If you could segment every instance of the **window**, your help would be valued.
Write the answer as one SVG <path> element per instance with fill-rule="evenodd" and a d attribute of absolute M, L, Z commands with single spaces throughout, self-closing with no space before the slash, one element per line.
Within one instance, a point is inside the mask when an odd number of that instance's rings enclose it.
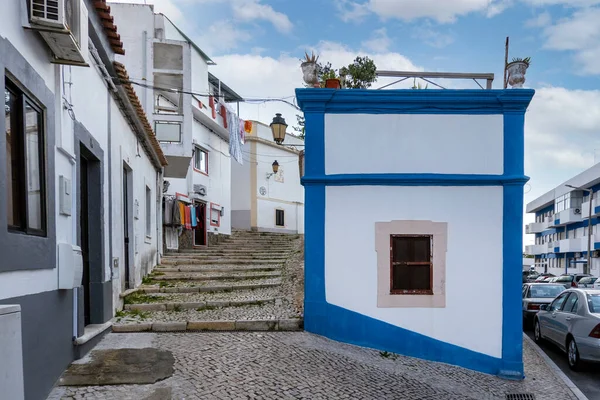
<path fill-rule="evenodd" d="M 45 187 L 44 168 L 45 162 L 43 113 L 40 107 L 9 80 L 5 79 L 5 125 L 7 162 L 7 215 L 9 230 L 22 232 L 28 234 L 45 236 L 46 232 Z"/>
<path fill-rule="evenodd" d="M 275 218 L 276 220 L 276 226 L 281 226 L 281 227 L 285 226 L 284 219 L 284 210 L 277 209 L 276 212 Z"/>
<path fill-rule="evenodd" d="M 208 175 L 208 152 L 198 147 L 195 148 L 194 157 L 194 168 L 195 170 L 204 174 Z"/>
<path fill-rule="evenodd" d="M 391 243 L 390 294 L 433 294 L 432 289 L 432 275 L 433 271 L 432 258 L 432 244 L 433 240 L 431 235 L 391 235 Z"/>
<path fill-rule="evenodd" d="M 151 237 L 151 215 L 152 201 L 151 190 L 147 185 L 146 188 L 146 192 L 145 190 L 146 200 L 145 204 L 146 214 L 146 235 L 147 237 Z"/>
<path fill-rule="evenodd" d="M 218 204 L 212 203 L 210 205 L 210 224 L 211 226 L 220 227 L 220 223 L 221 211 L 222 209 Z"/>
<path fill-rule="evenodd" d="M 564 303 L 562 310 L 564 312 L 572 313 L 576 313 L 577 312 L 578 302 L 578 295 L 575 293 L 571 293 L 567 300 Z"/>
<path fill-rule="evenodd" d="M 561 307 L 566 298 L 569 293 L 566 293 L 562 294 L 552 302 L 548 308 L 548 311 L 552 311 L 559 310 Z"/>

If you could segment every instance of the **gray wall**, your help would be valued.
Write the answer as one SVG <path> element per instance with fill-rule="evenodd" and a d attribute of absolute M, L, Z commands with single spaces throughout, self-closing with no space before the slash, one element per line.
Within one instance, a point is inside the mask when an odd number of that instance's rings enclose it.
<path fill-rule="evenodd" d="M 250 230 L 251 226 L 251 215 L 250 210 L 231 210 L 231 227 L 237 229 Z"/>
<path fill-rule="evenodd" d="M 73 344 L 72 328 L 73 324 L 73 290 L 59 290 L 1 300 L 0 304 L 21 304 L 23 360 L 25 393 L 26 400 L 42 400 L 46 398 L 56 381 L 74 358 L 75 350 Z"/>
<path fill-rule="evenodd" d="M 0 38 L 0 90 L 4 94 L 5 78 L 5 71 L 7 71 L 11 79 L 31 95 L 44 109 L 46 159 L 45 170 L 45 178 L 46 202 L 45 207 L 47 235 L 43 237 L 7 232 L 7 186 L 6 153 L 5 116 L 5 112 L 0 112 L 0 127 L 3 127 L 0 136 L 0 165 L 0 253 L 2 257 L 0 264 L 0 272 L 20 270 L 49 269 L 55 268 L 56 252 L 55 197 L 55 138 L 54 95 L 34 69 L 8 40 Z"/>

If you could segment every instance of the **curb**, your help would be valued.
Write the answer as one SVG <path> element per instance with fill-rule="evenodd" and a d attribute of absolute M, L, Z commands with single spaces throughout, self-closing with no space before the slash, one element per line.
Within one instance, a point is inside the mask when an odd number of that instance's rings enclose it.
<path fill-rule="evenodd" d="M 545 353 L 535 342 L 524 333 L 523 336 L 524 340 L 528 341 L 528 342 L 542 358 L 550 368 L 565 384 L 572 392 L 576 396 L 578 400 L 589 400 L 581 391 L 562 371 Z"/>
<path fill-rule="evenodd" d="M 299 331 L 303 330 L 303 319 L 281 319 L 279 320 L 244 320 L 228 321 L 218 320 L 175 322 L 162 322 L 131 324 L 112 324 L 112 332 L 118 333 L 155 332 L 181 332 L 228 331 Z"/>

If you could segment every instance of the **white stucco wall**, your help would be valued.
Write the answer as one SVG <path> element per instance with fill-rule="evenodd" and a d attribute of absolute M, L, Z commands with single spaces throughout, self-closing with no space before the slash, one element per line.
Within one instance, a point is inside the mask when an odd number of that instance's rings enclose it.
<path fill-rule="evenodd" d="M 501 357 L 502 331 L 502 275 L 503 189 L 499 187 L 404 187 L 356 186 L 352 187 L 330 187 L 326 188 L 325 268 L 326 300 L 330 303 L 391 324 L 452 344 L 495 357 Z M 377 254 L 375 250 L 375 223 L 413 219 L 448 223 L 448 248 L 446 262 L 446 308 L 377 308 Z M 473 285 L 473 278 L 485 276 L 485 285 Z M 465 329 L 475 321 L 478 329 Z M 348 225 L 352 225 L 352 234 L 348 234 Z"/>
<path fill-rule="evenodd" d="M 503 115 L 442 115 L 406 114 L 384 115 L 326 114 L 325 119 L 325 148 L 325 168 L 327 174 L 354 173 L 390 173 L 503 174 Z M 365 155 L 376 154 L 378 157 L 365 159 Z"/>

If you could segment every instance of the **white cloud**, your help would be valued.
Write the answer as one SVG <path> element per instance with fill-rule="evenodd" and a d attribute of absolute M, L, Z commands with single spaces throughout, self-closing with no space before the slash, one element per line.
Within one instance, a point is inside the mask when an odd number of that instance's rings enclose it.
<path fill-rule="evenodd" d="M 175 23 L 179 24 L 185 21 L 184 15 L 178 5 L 184 2 L 181 0 L 151 0 L 147 1 L 143 0 L 109 0 L 109 2 L 121 3 L 150 4 L 154 5 L 154 13 L 161 13 L 165 15 Z"/>
<path fill-rule="evenodd" d="M 546 11 L 541 13 L 535 17 L 530 19 L 525 22 L 526 27 L 544 27 L 548 26 L 551 22 L 552 19 L 550 13 Z"/>
<path fill-rule="evenodd" d="M 248 98 L 285 98 L 289 101 L 294 101 L 295 89 L 304 87 L 300 65 L 301 52 L 297 55 L 283 54 L 276 58 L 252 54 L 232 54 L 214 58 L 217 65 L 210 68 L 212 72 L 243 97 Z M 398 70 L 420 70 L 408 59 L 399 53 L 385 52 L 360 52 L 338 43 L 330 42 L 322 42 L 312 48 L 307 46 L 309 54 L 312 49 L 319 55 L 319 60 L 323 62 L 330 61 L 335 69 L 352 62 L 358 55 L 367 56 L 373 59 L 379 69 Z M 281 102 L 268 102 L 260 104 L 252 104 L 248 103 L 240 103 L 240 113 L 242 118 L 258 120 L 265 123 L 269 123 L 277 112 L 282 113 L 291 129 L 296 122 L 295 114 L 302 113 Z M 383 79 L 373 87 L 384 84 L 390 80 Z"/>
<path fill-rule="evenodd" d="M 361 3 L 348 0 L 337 0 L 337 4 L 341 11 L 341 17 L 344 21 L 360 19 L 370 12 L 374 13 L 384 20 L 392 18 L 408 21 L 423 18 L 429 18 L 435 20 L 440 23 L 450 23 L 455 22 L 456 18 L 474 12 L 482 12 L 491 17 L 501 12 L 512 3 L 512 0 L 408 0 L 401 1 L 391 0 L 371 0 Z"/>
<path fill-rule="evenodd" d="M 555 5 L 563 5 L 571 7 L 583 7 L 595 5 L 600 4 L 600 0 L 520 0 L 530 5 L 538 7 L 548 6 Z"/>
<path fill-rule="evenodd" d="M 600 74 L 600 22 L 600 7 L 579 10 L 575 12 L 570 16 L 558 21 L 544 30 L 546 40 L 544 47 L 548 49 L 559 50 L 567 50 L 575 52 L 575 58 L 580 64 L 576 70 L 585 74 Z"/>
<path fill-rule="evenodd" d="M 269 5 L 261 4 L 259 0 L 232 0 L 232 5 L 234 16 L 238 20 L 247 22 L 249 21 L 264 20 L 270 22 L 279 32 L 288 33 L 294 28 L 292 23 L 286 14 L 276 11 Z"/>
<path fill-rule="evenodd" d="M 207 54 L 222 54 L 228 52 L 242 44 L 251 40 L 253 36 L 247 31 L 242 29 L 238 29 L 232 21 L 217 21 L 206 29 L 202 30 L 201 34 L 197 36 L 194 40 Z"/>
<path fill-rule="evenodd" d="M 437 48 L 442 48 L 447 46 L 454 42 L 454 38 L 452 34 L 446 33 L 442 33 L 438 30 L 434 30 L 431 23 L 425 22 L 425 23 L 417 27 L 413 30 L 412 37 L 418 39 L 422 41 L 428 45 Z"/>
<path fill-rule="evenodd" d="M 530 176 L 531 192 L 527 193 L 526 198 L 529 202 L 562 182 L 594 164 L 594 157 L 595 149 L 600 149 L 600 90 L 570 90 L 558 87 L 549 87 L 537 90 L 526 116 L 525 134 L 526 144 L 525 150 L 526 154 L 525 163 L 526 174 Z"/>
<path fill-rule="evenodd" d="M 387 33 L 386 28 L 382 28 L 374 31 L 371 38 L 362 42 L 361 45 L 371 51 L 376 52 L 382 53 L 387 51 L 392 42 L 390 38 L 388 37 Z"/>

